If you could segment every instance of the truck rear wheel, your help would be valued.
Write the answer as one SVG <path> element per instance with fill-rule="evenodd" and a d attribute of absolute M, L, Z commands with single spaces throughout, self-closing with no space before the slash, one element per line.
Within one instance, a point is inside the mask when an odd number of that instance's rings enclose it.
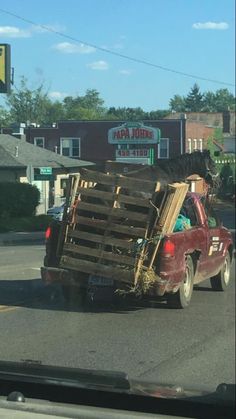
<path fill-rule="evenodd" d="M 66 303 L 66 304 L 73 305 L 83 305 L 85 301 L 86 292 L 87 291 L 82 288 L 79 288 L 75 286 L 66 285 L 62 285 L 62 288 L 61 286 L 63 296 Z"/>
<path fill-rule="evenodd" d="M 193 262 L 191 256 L 187 255 L 186 259 L 185 276 L 178 291 L 176 293 L 168 295 L 168 305 L 173 308 L 180 308 L 182 309 L 187 307 L 190 303 L 192 295 L 193 289 L 194 271 Z"/>
<path fill-rule="evenodd" d="M 229 252 L 227 250 L 227 252 L 224 263 L 219 273 L 210 279 L 211 285 L 213 289 L 213 290 L 220 291 L 225 291 L 229 284 L 230 280 L 230 274 L 231 260 Z"/>

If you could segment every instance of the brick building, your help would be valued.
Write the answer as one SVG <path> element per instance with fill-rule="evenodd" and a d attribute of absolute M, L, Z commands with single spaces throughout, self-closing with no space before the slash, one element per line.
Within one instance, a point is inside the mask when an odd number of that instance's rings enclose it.
<path fill-rule="evenodd" d="M 31 143 L 55 152 L 71 157 L 91 161 L 101 165 L 107 160 L 116 160 L 116 147 L 108 142 L 108 134 L 109 130 L 124 124 L 124 121 L 59 121 L 55 127 L 30 127 L 25 130 L 26 140 Z M 147 126 L 159 129 L 161 134 L 159 144 L 152 144 L 154 162 L 159 158 L 170 158 L 182 154 L 186 151 L 186 128 L 185 119 L 164 120 L 146 121 L 142 121 Z M 149 148 L 146 144 L 144 148 Z"/>

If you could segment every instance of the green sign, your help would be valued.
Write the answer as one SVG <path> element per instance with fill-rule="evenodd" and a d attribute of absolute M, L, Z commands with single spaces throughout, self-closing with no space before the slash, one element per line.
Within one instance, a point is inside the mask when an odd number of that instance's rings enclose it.
<path fill-rule="evenodd" d="M 55 176 L 53 175 L 48 175 L 34 174 L 34 180 L 37 181 L 51 181 L 55 180 Z"/>
<path fill-rule="evenodd" d="M 51 181 L 55 180 L 55 176 L 52 173 L 52 168 L 50 167 L 42 167 L 38 168 L 34 168 L 34 180 L 47 181 Z"/>
<path fill-rule="evenodd" d="M 52 175 L 52 168 L 50 167 L 40 167 L 40 175 Z"/>

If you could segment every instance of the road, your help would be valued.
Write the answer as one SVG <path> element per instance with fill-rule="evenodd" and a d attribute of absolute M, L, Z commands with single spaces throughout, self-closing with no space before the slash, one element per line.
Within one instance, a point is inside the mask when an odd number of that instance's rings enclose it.
<path fill-rule="evenodd" d="M 84 312 L 77 307 L 66 308 L 59 287 L 44 288 L 39 278 L 39 267 L 41 266 L 44 253 L 44 246 L 22 246 L 0 247 L 0 359 L 5 360 L 18 361 L 28 359 L 42 362 L 46 364 L 86 368 L 125 371 L 130 377 L 145 380 L 153 380 L 159 383 L 180 384 L 187 388 L 213 389 L 221 382 L 235 382 L 235 338 L 234 334 L 235 326 L 235 277 L 233 266 L 231 284 L 226 293 L 213 292 L 208 281 L 195 289 L 190 307 L 186 310 L 171 310 L 162 302 L 128 302 L 117 307 L 109 306 L 92 311 Z"/>

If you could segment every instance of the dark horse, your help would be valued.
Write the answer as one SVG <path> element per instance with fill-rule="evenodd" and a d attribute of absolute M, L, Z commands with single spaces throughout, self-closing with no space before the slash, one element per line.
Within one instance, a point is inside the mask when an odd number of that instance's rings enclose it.
<path fill-rule="evenodd" d="M 196 151 L 190 154 L 186 154 L 167 160 L 158 160 L 157 164 L 152 166 L 144 166 L 137 170 L 129 172 L 124 176 L 145 180 L 160 182 L 161 190 L 163 190 L 167 184 L 177 182 L 183 182 L 191 175 L 196 174 L 203 178 L 210 187 L 213 187 L 217 178 L 217 172 L 215 164 L 210 155 L 208 149 L 203 151 Z M 86 197 L 82 195 L 80 199 L 92 204 L 100 204 L 110 206 L 110 202 L 104 200 L 100 198 Z M 145 193 L 145 191 L 130 191 L 123 189 L 122 193 L 131 195 L 136 197 L 140 197 L 150 198 L 150 194 Z M 101 191 L 114 192 L 114 187 L 97 183 L 94 188 Z M 83 168 L 81 172 L 83 175 Z"/>
<path fill-rule="evenodd" d="M 134 177 L 152 181 L 158 181 L 161 183 L 161 187 L 169 183 L 185 181 L 190 175 L 196 174 L 203 178 L 210 186 L 214 185 L 217 174 L 216 166 L 210 155 L 208 149 L 203 151 L 196 151 L 190 154 L 185 154 L 168 160 L 162 159 L 152 166 L 146 166 L 135 171 L 130 172 L 125 176 L 130 177 Z"/>

